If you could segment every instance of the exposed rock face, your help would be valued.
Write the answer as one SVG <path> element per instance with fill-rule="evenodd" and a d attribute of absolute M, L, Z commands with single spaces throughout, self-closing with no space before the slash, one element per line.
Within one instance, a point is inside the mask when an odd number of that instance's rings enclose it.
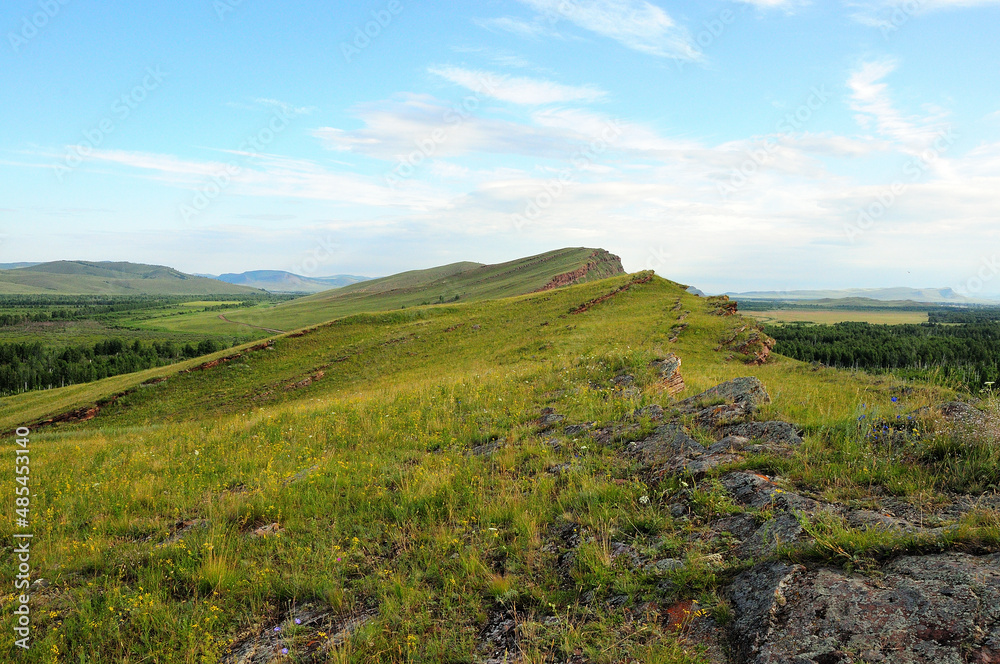
<path fill-rule="evenodd" d="M 671 352 L 666 358 L 659 360 L 653 360 L 652 365 L 660 374 L 663 385 L 667 392 L 671 395 L 677 394 L 685 389 L 685 384 L 680 372 L 681 364 L 681 359 Z"/>
<path fill-rule="evenodd" d="M 765 334 L 762 327 L 757 323 L 743 325 L 733 331 L 729 337 L 721 341 L 715 350 L 719 351 L 730 349 L 747 357 L 746 363 L 752 365 L 760 365 L 766 362 L 777 341 Z"/>
<path fill-rule="evenodd" d="M 554 276 L 551 280 L 534 292 L 540 292 L 571 285 L 591 279 L 599 279 L 625 273 L 619 257 L 602 249 L 597 249 L 591 255 L 587 263 L 578 269 Z"/>
<path fill-rule="evenodd" d="M 770 398 L 761 382 L 756 377 L 739 377 L 716 386 L 678 403 L 683 412 L 696 413 L 695 421 L 704 426 L 715 427 L 749 418 L 758 410 L 759 406 L 770 402 Z M 704 405 L 713 401 L 723 401 L 719 404 Z"/>
<path fill-rule="evenodd" d="M 726 435 L 732 435 L 741 436 L 768 444 L 790 447 L 796 447 L 804 443 L 795 426 L 790 423 L 782 421 L 766 421 L 764 422 L 748 422 L 724 426 L 721 431 Z"/>
<path fill-rule="evenodd" d="M 731 628 L 731 645 L 738 664 L 851 664 L 863 662 L 891 662 L 895 664 L 951 664 L 1000 662 L 1000 554 L 978 557 L 956 552 L 936 555 L 903 557 L 887 565 L 876 579 L 829 569 L 807 570 L 804 566 L 775 562 L 762 563 L 736 577 L 729 591 L 735 615 Z"/>
<path fill-rule="evenodd" d="M 626 449 L 627 453 L 637 457 L 645 466 L 656 466 L 668 463 L 676 457 L 691 454 L 703 454 L 705 449 L 702 445 L 688 435 L 683 426 L 676 424 L 666 424 L 657 428 L 653 435 L 641 441 L 630 443 Z"/>
<path fill-rule="evenodd" d="M 736 301 L 730 300 L 728 296 L 722 295 L 708 298 L 708 302 L 716 307 L 711 313 L 722 316 L 728 316 L 735 315 L 737 312 L 738 303 Z"/>

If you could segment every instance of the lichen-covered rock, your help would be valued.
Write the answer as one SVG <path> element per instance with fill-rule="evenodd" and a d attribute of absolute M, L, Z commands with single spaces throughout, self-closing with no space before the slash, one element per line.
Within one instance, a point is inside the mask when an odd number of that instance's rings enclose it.
<path fill-rule="evenodd" d="M 720 477 L 721 484 L 736 502 L 748 507 L 760 509 L 764 508 L 809 514 L 826 506 L 813 499 L 782 489 L 770 477 L 752 472 L 739 471 L 726 474 Z"/>
<path fill-rule="evenodd" d="M 759 558 L 770 556 L 782 545 L 795 543 L 806 539 L 807 535 L 797 517 L 787 512 L 782 512 L 762 524 L 736 548 L 735 555 L 740 558 Z"/>
<path fill-rule="evenodd" d="M 752 412 L 762 405 L 770 402 L 771 400 L 765 388 L 758 378 L 751 376 L 743 376 L 720 384 L 682 402 L 697 401 L 720 396 L 728 402 L 740 404 Z"/>
<path fill-rule="evenodd" d="M 666 424 L 657 428 L 652 435 L 641 441 L 629 443 L 626 449 L 627 453 L 638 458 L 645 465 L 655 465 L 667 462 L 674 456 L 686 453 L 703 453 L 706 449 L 690 436 L 682 426 L 675 424 Z"/>
<path fill-rule="evenodd" d="M 762 405 L 770 402 L 770 398 L 762 383 L 755 377 L 746 376 L 734 379 L 723 383 L 701 393 L 683 400 L 677 404 L 683 412 L 694 413 L 696 422 L 704 426 L 717 427 L 751 418 Z"/>
<path fill-rule="evenodd" d="M 673 395 L 677 394 L 685 389 L 685 384 L 681 372 L 681 359 L 671 352 L 666 358 L 659 360 L 653 360 L 652 365 L 659 373 L 663 386 L 669 394 Z"/>
<path fill-rule="evenodd" d="M 727 592 L 735 614 L 731 626 L 731 642 L 735 661 L 739 664 L 854 664 L 880 662 L 899 664 L 952 664 L 1000 662 L 1000 555 L 977 556 L 959 553 L 903 557 L 887 565 L 879 576 L 870 578 L 834 569 L 807 570 L 804 566 L 775 562 L 762 563 L 737 576 Z"/>
<path fill-rule="evenodd" d="M 721 431 L 725 435 L 732 435 L 741 436 L 767 444 L 788 448 L 793 448 L 801 445 L 803 440 L 795 426 L 787 422 L 781 421 L 765 421 L 763 422 L 746 422 L 723 426 Z"/>

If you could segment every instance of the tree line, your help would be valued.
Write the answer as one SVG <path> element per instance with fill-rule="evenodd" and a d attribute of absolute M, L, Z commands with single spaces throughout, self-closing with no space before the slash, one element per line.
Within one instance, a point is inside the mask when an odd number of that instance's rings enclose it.
<path fill-rule="evenodd" d="M 33 390 L 89 382 L 112 376 L 143 370 L 214 352 L 224 347 L 214 339 L 207 339 L 195 344 L 189 342 L 183 345 L 171 341 L 144 343 L 139 340 L 129 343 L 113 337 L 90 345 L 77 345 L 56 348 L 37 342 L 0 343 L 0 394 L 7 395 Z"/>
<path fill-rule="evenodd" d="M 937 378 L 949 383 L 960 383 L 972 389 L 980 388 L 985 381 L 997 381 L 1000 376 L 1000 322 L 990 322 L 944 325 L 936 323 L 892 325 L 846 322 L 830 325 L 814 325 L 796 324 L 766 327 L 767 333 L 777 340 L 776 352 L 802 361 L 817 362 L 830 366 L 880 371 L 894 371 L 910 377 Z"/>

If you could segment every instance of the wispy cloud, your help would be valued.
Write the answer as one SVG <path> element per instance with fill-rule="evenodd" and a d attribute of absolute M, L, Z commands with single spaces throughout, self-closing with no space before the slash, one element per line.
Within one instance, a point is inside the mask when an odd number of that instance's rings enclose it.
<path fill-rule="evenodd" d="M 506 32 L 522 38 L 536 40 L 545 37 L 561 37 L 558 32 L 538 20 L 529 22 L 515 17 L 497 17 L 484 19 L 473 19 L 473 23 L 488 30 L 495 32 Z"/>
<path fill-rule="evenodd" d="M 701 59 L 701 54 L 694 44 L 689 32 L 677 23 L 661 8 L 645 0 L 518 0 L 531 8 L 552 24 L 564 19 L 581 28 L 614 40 L 633 50 L 655 56 L 697 60 Z"/>
<path fill-rule="evenodd" d="M 941 116 L 931 117 L 905 116 L 894 106 L 884 79 L 897 69 L 898 62 L 890 57 L 864 63 L 849 77 L 848 86 L 851 92 L 851 107 L 856 113 L 855 117 L 861 127 L 867 129 L 873 129 L 881 135 L 898 143 L 912 150 L 918 150 L 924 147 L 937 136 L 941 129 Z"/>
<path fill-rule="evenodd" d="M 318 110 L 316 106 L 296 106 L 279 100 L 268 98 L 256 98 L 255 103 L 262 105 L 267 106 L 281 110 L 285 115 L 290 116 L 308 115 Z"/>
<path fill-rule="evenodd" d="M 754 6 L 760 9 L 779 9 L 790 10 L 803 5 L 808 4 L 808 0 L 736 0 L 737 2 Z"/>
<path fill-rule="evenodd" d="M 847 0 L 845 4 L 854 9 L 851 18 L 860 23 L 872 27 L 894 29 L 907 21 L 912 17 L 935 11 L 953 9 L 969 8 L 992 5 L 1000 5 L 1000 0 Z"/>
<path fill-rule="evenodd" d="M 222 162 L 183 160 L 168 154 L 95 149 L 88 157 L 89 161 L 110 163 L 129 168 L 141 177 L 180 187 L 195 187 L 204 183 L 206 179 L 224 173 L 230 174 L 232 184 L 227 193 L 246 196 L 320 200 L 377 207 L 402 207 L 412 210 L 429 210 L 447 205 L 447 199 L 426 189 L 412 188 L 404 192 L 398 192 L 368 178 L 349 172 L 331 171 L 311 160 L 291 158 L 272 154 L 250 154 L 227 151 L 250 159 L 249 163 L 234 171 L 231 165 Z"/>
<path fill-rule="evenodd" d="M 529 155 L 544 158 L 560 158 L 572 153 L 586 137 L 578 131 L 538 127 L 520 122 L 487 118 L 472 114 L 462 108 L 425 95 L 402 95 L 398 98 L 365 104 L 355 108 L 354 113 L 366 124 L 362 129 L 346 130 L 334 127 L 322 127 L 313 132 L 328 148 L 393 161 L 430 141 L 433 148 L 431 155 L 437 158 L 476 153 Z"/>
<path fill-rule="evenodd" d="M 607 93 L 596 86 L 569 86 L 546 80 L 524 77 L 513 77 L 480 70 L 472 70 L 449 66 L 429 68 L 429 72 L 470 90 L 501 100 L 517 104 L 534 105 L 573 102 L 593 102 L 604 98 Z"/>

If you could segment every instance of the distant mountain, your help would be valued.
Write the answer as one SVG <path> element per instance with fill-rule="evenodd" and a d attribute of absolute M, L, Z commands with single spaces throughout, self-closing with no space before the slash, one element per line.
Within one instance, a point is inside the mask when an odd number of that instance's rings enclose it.
<path fill-rule="evenodd" d="M 961 295 L 950 288 L 930 288 L 918 289 L 902 287 L 893 288 L 861 288 L 834 290 L 757 291 L 738 293 L 729 292 L 725 294 L 738 299 L 783 300 L 813 300 L 855 298 L 864 298 L 881 301 L 909 301 L 940 304 L 972 304 L 986 300 L 987 298 L 972 299 Z"/>
<path fill-rule="evenodd" d="M 256 270 L 237 274 L 233 273 L 223 274 L 216 278 L 227 283 L 248 286 L 274 292 L 282 292 L 315 293 L 369 280 L 368 277 L 352 275 L 338 275 L 326 277 L 306 277 L 285 271 L 271 270 Z"/>
<path fill-rule="evenodd" d="M 102 294 L 169 295 L 250 294 L 260 290 L 183 273 L 170 267 L 122 262 L 56 261 L 36 264 L 25 267 L 0 270 L 0 294 Z"/>
<path fill-rule="evenodd" d="M 40 264 L 37 262 L 21 262 L 17 263 L 0 263 L 0 270 L 4 270 L 15 269 L 34 266 Z"/>

